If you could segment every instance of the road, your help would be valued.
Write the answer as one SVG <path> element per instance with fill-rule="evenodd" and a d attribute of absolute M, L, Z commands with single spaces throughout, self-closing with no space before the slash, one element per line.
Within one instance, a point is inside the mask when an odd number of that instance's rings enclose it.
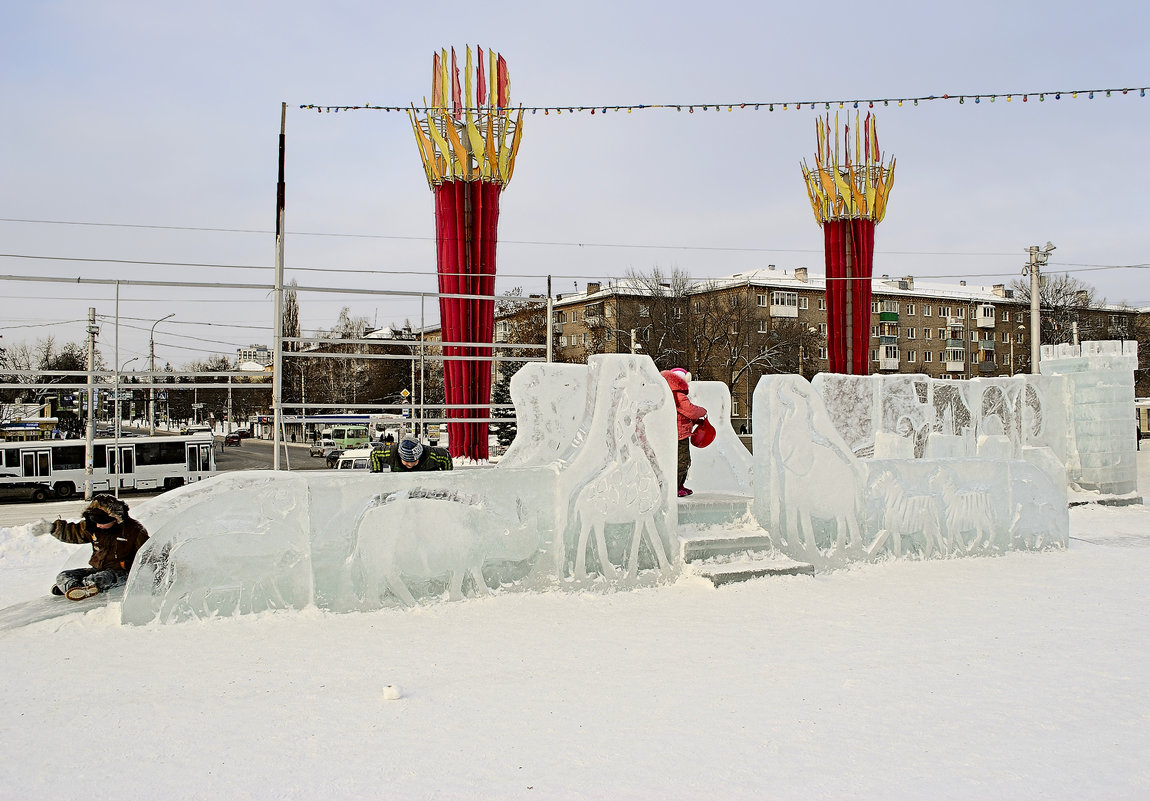
<path fill-rule="evenodd" d="M 81 498 L 64 501 L 50 501 L 38 503 L 30 501 L 16 501 L 0 504 L 0 527 L 9 527 L 26 524 L 44 518 L 52 521 L 58 517 L 76 520 L 87 502 Z M 271 469 L 273 465 L 273 443 L 268 440 L 244 439 L 241 446 L 221 447 L 222 437 L 216 436 L 216 467 L 221 472 L 245 470 Z M 302 470 L 328 469 L 323 459 L 309 456 L 309 445 L 288 443 L 281 453 L 281 469 Z M 123 491 L 123 498 L 130 506 L 161 493 Z"/>

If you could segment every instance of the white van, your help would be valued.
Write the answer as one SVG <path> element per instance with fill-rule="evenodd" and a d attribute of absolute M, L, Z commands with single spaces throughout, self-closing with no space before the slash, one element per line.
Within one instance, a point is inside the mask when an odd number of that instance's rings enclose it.
<path fill-rule="evenodd" d="M 372 448 L 347 449 L 340 455 L 336 464 L 336 470 L 369 470 Z"/>

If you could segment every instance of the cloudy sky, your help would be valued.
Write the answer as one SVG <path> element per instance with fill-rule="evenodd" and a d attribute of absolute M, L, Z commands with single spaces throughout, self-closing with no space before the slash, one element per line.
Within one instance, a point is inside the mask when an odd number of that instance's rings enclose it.
<path fill-rule="evenodd" d="M 200 2 L 60 2 L 8 4 L 0 28 L 0 82 L 5 100 L 0 155 L 0 275 L 271 284 L 280 103 L 287 102 L 287 276 L 305 286 L 348 287 L 348 294 L 301 294 L 304 331 L 332 327 L 342 306 L 379 324 L 438 319 L 435 301 L 355 292 L 363 288 L 434 292 L 433 204 L 406 115 L 380 111 L 317 112 L 300 106 L 421 104 L 430 93 L 431 57 L 436 48 L 477 44 L 503 53 L 511 70 L 513 103 L 527 106 L 708 105 L 708 110 L 528 114 L 514 179 L 501 199 L 498 290 L 544 291 L 548 274 L 556 293 L 656 266 L 703 278 L 768 266 L 822 273 L 822 236 L 810 210 L 798 166 L 815 148 L 814 121 L 826 102 L 874 99 L 883 151 L 898 158 L 895 188 L 876 239 L 875 272 L 988 285 L 1017 279 L 1030 245 L 1055 243 L 1049 270 L 1070 271 L 1110 301 L 1150 306 L 1144 217 L 1150 164 L 1144 153 L 1150 101 L 1137 91 L 1088 98 L 1084 91 L 1150 86 L 1144 36 L 1150 13 L 1145 3 L 976 0 L 964 4 L 906 3 L 617 2 L 539 3 Z M 172 313 L 156 330 L 157 361 L 179 365 L 252 342 L 271 344 L 272 304 L 267 290 L 147 287 L 121 284 L 119 362 L 145 367 L 151 323 Z M 4 281 L 0 309 L 4 345 L 53 335 L 60 341 L 80 341 L 89 305 L 102 317 L 101 350 L 113 361 L 115 287 Z M 918 103 L 880 100 L 945 95 L 952 99 Z"/>

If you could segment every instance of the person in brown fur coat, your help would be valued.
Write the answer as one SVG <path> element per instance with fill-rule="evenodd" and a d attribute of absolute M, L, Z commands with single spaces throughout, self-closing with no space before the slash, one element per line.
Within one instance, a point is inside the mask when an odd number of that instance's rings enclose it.
<path fill-rule="evenodd" d="M 136 553 L 150 536 L 144 526 L 128 514 L 129 508 L 126 503 L 110 494 L 96 494 L 83 512 L 81 521 L 76 523 L 58 519 L 54 522 L 50 534 L 60 541 L 73 544 L 91 543 L 93 551 L 88 568 L 66 570 L 57 575 L 51 593 L 65 596 L 71 600 L 79 600 L 125 583 Z"/>

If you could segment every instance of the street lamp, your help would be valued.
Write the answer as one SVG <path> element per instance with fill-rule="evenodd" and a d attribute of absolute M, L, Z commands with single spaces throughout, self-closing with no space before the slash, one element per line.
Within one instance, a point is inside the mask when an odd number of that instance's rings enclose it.
<path fill-rule="evenodd" d="M 115 415 L 114 426 L 114 436 L 117 441 L 120 437 L 121 425 L 121 405 L 120 407 L 121 391 L 120 387 L 121 381 L 121 375 L 129 363 L 139 360 L 139 357 L 133 357 L 120 365 L 115 377 L 115 388 L 114 411 Z"/>
<path fill-rule="evenodd" d="M 156 379 L 153 374 L 150 381 L 152 385 L 149 390 L 149 434 L 155 436 L 155 387 Z M 155 372 L 154 351 L 154 335 L 155 327 L 161 322 L 174 316 L 175 313 L 171 313 L 153 323 L 151 327 L 149 345 L 149 372 Z"/>

